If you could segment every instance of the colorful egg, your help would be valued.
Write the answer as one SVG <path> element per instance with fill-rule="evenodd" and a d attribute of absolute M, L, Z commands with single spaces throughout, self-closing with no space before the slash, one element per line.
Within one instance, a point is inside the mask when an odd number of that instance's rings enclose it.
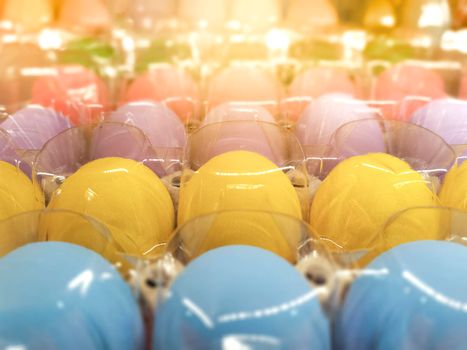
<path fill-rule="evenodd" d="M 383 238 L 380 233 L 388 219 L 399 211 L 413 207 L 432 206 L 438 206 L 439 202 L 428 181 L 415 171 L 404 161 L 387 154 L 376 153 L 362 156 L 356 156 L 342 161 L 337 167 L 333 169 L 318 189 L 313 201 L 310 214 L 311 225 L 319 235 L 329 242 L 329 246 L 336 250 L 353 251 L 371 251 L 377 248 L 379 241 Z M 433 221 L 433 231 L 412 239 L 437 239 L 436 218 L 427 213 L 417 212 L 410 219 L 414 221 Z M 401 237 L 389 231 L 385 239 L 392 242 L 392 246 L 398 244 Z"/>
<path fill-rule="evenodd" d="M 80 66 L 73 65 L 71 66 L 63 66 L 54 70 L 53 74 L 40 78 L 36 80 L 32 89 L 32 102 L 48 107 L 52 107 L 59 112 L 68 117 L 76 125 L 88 122 L 94 120 L 86 120 L 86 114 L 81 114 L 79 109 L 74 109 L 74 104 L 81 104 L 85 106 L 93 106 L 108 107 L 109 102 L 107 88 L 101 79 L 92 72 Z"/>
<path fill-rule="evenodd" d="M 76 173 L 67 178 L 57 191 L 53 195 L 48 208 L 53 209 L 70 210 L 92 216 L 107 226 L 111 232 L 113 238 L 126 254 L 141 256 L 153 256 L 161 253 L 168 240 L 174 225 L 174 207 L 169 193 L 159 178 L 147 167 L 132 160 L 120 158 L 104 158 L 89 163 L 80 168 Z M 58 229 L 62 223 L 58 220 L 52 228 Z"/>
<path fill-rule="evenodd" d="M 355 96 L 357 95 L 357 87 L 349 74 L 343 70 L 329 67 L 314 67 L 303 72 L 296 77 L 289 88 L 289 96 L 294 97 L 299 97 L 303 96 L 316 98 L 326 94 L 335 93 L 340 93 Z"/>
<path fill-rule="evenodd" d="M 348 350 L 355 349 L 361 350 L 372 349 L 421 349 L 436 348 L 463 349 L 467 339 L 467 316 L 463 306 L 467 301 L 467 283 L 463 277 L 467 271 L 467 250 L 465 246 L 455 243 L 435 241 L 420 241 L 399 246 L 385 253 L 372 262 L 351 286 L 336 322 L 335 345 L 340 349 Z"/>
<path fill-rule="evenodd" d="M 121 107 L 115 112 L 110 114 L 106 121 L 111 122 L 117 122 L 135 126 L 143 131 L 147 136 L 153 146 L 159 148 L 183 148 L 186 143 L 186 136 L 185 127 L 175 113 L 171 110 L 159 103 L 148 101 L 130 103 Z"/>
<path fill-rule="evenodd" d="M 41 194 L 39 189 L 35 187 L 28 177 L 18 168 L 6 162 L 0 161 L 0 221 L 10 217 L 24 212 L 43 209 L 44 207 L 44 199 Z"/>
<path fill-rule="evenodd" d="M 272 115 L 270 114 L 268 110 L 260 106 L 255 106 L 254 104 L 242 103 L 225 103 L 214 108 L 210 111 L 202 122 L 201 127 L 204 126 L 215 123 L 238 121 L 253 121 L 275 123 L 276 121 Z"/>
<path fill-rule="evenodd" d="M 300 142 L 303 146 L 318 145 L 330 145 L 332 138 L 335 131 L 344 124 L 358 120 L 376 118 L 377 114 L 375 110 L 362 101 L 355 99 L 348 95 L 342 94 L 329 94 L 321 97 L 309 104 L 303 113 L 295 128 L 295 133 Z M 368 130 L 368 136 L 378 135 L 379 127 L 375 121 L 373 130 Z"/>
<path fill-rule="evenodd" d="M 414 111 L 426 104 L 427 100 L 434 99 L 443 98 L 447 96 L 444 82 L 441 76 L 436 72 L 426 68 L 409 64 L 398 64 L 383 72 L 377 79 L 374 89 L 374 98 L 378 100 L 387 101 L 392 101 L 401 104 L 400 109 L 401 109 L 399 118 L 403 120 L 408 120 Z"/>
<path fill-rule="evenodd" d="M 23 150 L 40 150 L 44 144 L 55 136 L 69 128 L 72 127 L 70 121 L 60 114 L 51 109 L 45 108 L 39 105 L 30 105 L 15 113 L 0 124 L 0 127 L 8 133 L 16 147 Z"/>
<path fill-rule="evenodd" d="M 195 260 L 175 279 L 166 296 L 160 303 L 155 313 L 154 338 L 153 349 L 165 348 L 178 349 L 182 348 L 201 349 L 208 349 L 243 346 L 256 349 L 271 349 L 278 348 L 297 349 L 301 348 L 318 349 L 330 349 L 330 325 L 321 308 L 316 292 L 294 267 L 275 255 L 257 248 L 241 246 L 231 246 L 217 249 L 209 252 Z"/>
<path fill-rule="evenodd" d="M 34 349 L 56 348 L 67 349 L 100 349 L 104 347 L 115 349 L 135 349 L 143 346 L 143 325 L 138 305 L 129 288 L 112 265 L 95 253 L 84 248 L 66 243 L 45 242 L 26 245 L 12 252 L 0 259 L 0 277 L 2 284 L 0 291 L 0 344 L 2 348 L 20 347 Z"/>
<path fill-rule="evenodd" d="M 244 151 L 232 151 L 213 158 L 193 174 L 191 178 L 182 180 L 180 195 L 178 217 L 178 224 L 182 225 L 189 220 L 198 216 L 225 210 L 253 210 L 280 213 L 301 219 L 301 208 L 298 196 L 290 181 L 280 168 L 266 158 L 258 154 Z"/>
<path fill-rule="evenodd" d="M 199 93 L 197 85 L 189 75 L 179 70 L 169 67 L 164 67 L 151 70 L 134 80 L 127 90 L 123 99 L 123 102 L 151 101 L 163 103 L 174 111 L 185 124 L 197 116 L 197 111 L 199 100 Z"/>
<path fill-rule="evenodd" d="M 412 116 L 410 121 L 414 124 L 419 125 L 432 131 L 442 137 L 449 145 L 462 145 L 467 144 L 467 135 L 464 130 L 467 130 L 467 102 L 461 100 L 446 98 L 432 101 L 422 108 L 416 111 Z"/>
<path fill-rule="evenodd" d="M 208 104 L 212 108 L 227 102 L 248 103 L 255 104 L 266 108 L 274 115 L 277 109 L 277 104 L 283 94 L 282 87 L 274 76 L 265 71 L 255 67 L 238 65 L 227 68 L 222 71 L 213 77 L 209 84 L 207 95 Z"/>

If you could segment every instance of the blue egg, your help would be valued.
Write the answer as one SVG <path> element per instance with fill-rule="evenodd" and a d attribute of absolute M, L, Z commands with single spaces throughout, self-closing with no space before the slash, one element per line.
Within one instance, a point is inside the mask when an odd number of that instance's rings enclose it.
<path fill-rule="evenodd" d="M 30 244 L 14 251 L 0 259 L 0 349 L 17 348 L 32 350 L 37 349 L 61 349 L 74 350 L 107 349 L 124 350 L 141 348 L 143 340 L 143 326 L 138 306 L 130 290 L 113 266 L 100 256 L 87 249 L 66 243 L 45 242 Z"/>
<path fill-rule="evenodd" d="M 155 313 L 154 340 L 153 349 L 242 349 L 330 349 L 330 328 L 329 323 L 321 308 L 317 293 L 297 270 L 283 259 L 271 253 L 258 248 L 242 246 L 228 246 L 211 251 L 192 261 L 173 283 L 166 296 L 160 303 Z"/>
<path fill-rule="evenodd" d="M 367 272 L 356 280 L 351 287 L 336 323 L 335 341 L 338 349 L 356 349 L 360 350 L 373 349 L 408 349 L 412 350 L 423 349 L 467 349 L 467 248 L 460 244 L 438 241 L 420 241 L 399 246 L 379 257 L 367 268 Z"/>

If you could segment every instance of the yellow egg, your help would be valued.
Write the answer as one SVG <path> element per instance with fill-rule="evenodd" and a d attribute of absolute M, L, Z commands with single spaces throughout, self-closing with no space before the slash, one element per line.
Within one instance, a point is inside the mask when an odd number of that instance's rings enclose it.
<path fill-rule="evenodd" d="M 293 186 L 283 171 L 265 157 L 255 153 L 243 151 L 235 151 L 226 153 L 211 159 L 188 179 L 183 179 L 180 194 L 178 217 L 178 222 L 180 226 L 193 218 L 212 213 L 218 213 L 210 217 L 192 224 L 192 230 L 195 236 L 196 231 L 204 233 L 203 241 L 197 243 L 199 253 L 222 246 L 233 244 L 244 244 L 256 246 L 272 251 L 292 261 L 295 253 L 290 236 L 298 237 L 298 231 L 287 236 L 284 221 L 295 222 L 297 231 L 300 225 L 298 220 L 302 218 L 300 201 Z M 287 218 L 277 216 L 271 213 L 285 214 Z M 290 226 L 291 231 L 296 229 Z"/>
<path fill-rule="evenodd" d="M 12 216 L 29 211 L 39 210 L 44 208 L 44 198 L 40 192 L 23 172 L 7 162 L 0 161 L 0 220 L 4 220 Z"/>
<path fill-rule="evenodd" d="M 50 209 L 70 210 L 87 215 L 96 219 L 108 227 L 114 240 L 118 243 L 125 253 L 138 256 L 154 257 L 162 252 L 173 228 L 174 222 L 174 210 L 170 195 L 160 179 L 147 167 L 134 161 L 120 158 L 105 158 L 90 162 L 68 178 L 53 195 L 49 205 Z M 81 221 L 69 222 L 62 220 L 56 220 L 48 226 L 49 232 L 54 230 L 61 231 L 78 232 Z"/>
<path fill-rule="evenodd" d="M 310 215 L 311 225 L 321 237 L 325 239 L 333 249 L 348 251 L 370 250 L 375 249 L 383 244 L 386 248 L 393 247 L 404 242 L 422 239 L 437 239 L 439 234 L 438 225 L 438 218 L 425 211 L 415 211 L 410 215 L 405 216 L 405 223 L 401 221 L 390 230 L 385 230 L 384 237 L 382 232 L 386 222 L 395 214 L 410 207 L 438 206 L 439 202 L 432 189 L 431 184 L 405 162 L 395 157 L 385 154 L 368 154 L 370 155 L 352 157 L 339 164 L 328 176 L 319 188 L 313 201 Z M 406 227 L 413 227 L 418 222 L 423 223 L 428 229 L 421 232 L 417 230 L 411 230 L 405 231 Z"/>
<path fill-rule="evenodd" d="M 446 176 L 442 187 L 440 193 L 440 200 L 442 205 L 445 206 L 465 210 L 467 209 L 467 162 L 463 162 L 460 166 L 455 166 L 450 170 Z"/>

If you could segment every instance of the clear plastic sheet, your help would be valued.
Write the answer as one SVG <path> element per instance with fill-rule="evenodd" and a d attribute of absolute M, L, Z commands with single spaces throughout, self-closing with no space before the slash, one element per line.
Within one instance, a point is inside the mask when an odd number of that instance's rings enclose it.
<path fill-rule="evenodd" d="M 334 167 L 342 160 L 353 156 L 371 153 L 387 153 L 409 162 L 412 167 L 426 176 L 434 178 L 438 177 L 438 183 L 456 161 L 456 151 L 439 136 L 428 129 L 409 123 L 393 120 L 388 120 L 376 118 L 364 119 L 364 118 L 346 123 L 337 128 L 331 136 L 329 144 L 304 146 L 305 153 L 307 157 L 307 169 L 311 175 L 324 179 Z M 305 127 L 306 134 L 311 133 Z"/>
<path fill-rule="evenodd" d="M 271 251 L 294 264 L 311 251 L 310 247 L 316 239 L 306 223 L 294 217 L 271 212 L 233 210 L 214 213 L 195 217 L 179 227 L 174 233 L 167 250 L 179 261 L 185 265 L 199 256 L 210 250 L 229 245 L 249 245 Z"/>
<path fill-rule="evenodd" d="M 67 52 L 68 48 L 50 54 L 35 42 L 0 42 L 0 47 L 2 51 L 2 62 L 0 62 L 0 75 L 1 79 L 0 88 L 1 95 L 0 102 L 9 114 L 13 114 L 23 108 L 31 104 L 36 104 L 51 108 L 69 118 L 73 124 L 77 125 L 95 122 L 100 113 L 94 112 L 97 108 L 101 112 L 110 107 L 112 90 L 107 86 L 108 81 L 96 74 L 93 70 L 86 68 L 86 64 L 72 57 L 67 59 L 61 57 Z M 118 77 L 115 77 L 110 87 L 117 84 Z M 86 56 L 83 50 L 81 56 Z"/>
<path fill-rule="evenodd" d="M 127 265 L 117 253 L 117 248 L 112 241 L 106 228 L 91 218 L 71 212 L 46 210 L 24 213 L 0 222 L 0 273 L 1 277 L 0 300 L 0 346 L 5 348 L 16 347 L 24 347 L 35 349 L 55 347 L 60 348 L 99 348 L 109 346 L 115 349 L 143 349 L 143 326 L 137 303 L 128 285 L 124 282 L 117 269 L 124 273 Z M 109 319 L 109 313 L 117 313 Z M 74 336 L 69 337 L 71 331 Z"/>
<path fill-rule="evenodd" d="M 94 219 L 88 216 L 65 210 L 37 210 L 35 211 L 27 211 L 7 218 L 0 221 L 0 256 L 3 257 L 13 251 L 29 244 L 41 242 L 62 242 L 77 245 L 93 251 L 98 254 L 104 257 L 110 262 L 114 264 L 117 269 L 124 267 L 125 262 L 119 258 L 118 252 L 120 249 L 117 244 L 113 241 L 108 230 L 105 226 Z M 76 226 L 71 225 L 70 222 L 76 222 Z"/>
<path fill-rule="evenodd" d="M 60 113 L 54 111 L 54 110 L 37 105 L 30 105 L 9 116 L 0 123 L 0 128 L 8 134 L 11 145 L 14 149 L 14 152 L 4 153 L 7 161 L 17 165 L 30 177 L 35 156 L 44 145 L 51 139 L 60 133 L 72 127 L 71 122 Z"/>
<path fill-rule="evenodd" d="M 9 163 L 18 168 L 21 169 L 24 173 L 29 175 L 32 169 L 24 162 L 22 160 L 16 148 L 16 147 L 11 138 L 4 130 L 0 130 L 0 160 Z"/>
<path fill-rule="evenodd" d="M 70 64 L 51 68 L 44 72 L 34 83 L 32 87 L 32 102 L 47 107 L 51 107 L 69 117 L 72 122 L 76 125 L 84 124 L 97 121 L 95 120 L 83 120 L 83 116 L 74 108 L 74 105 L 82 105 L 90 108 L 101 107 L 104 111 L 110 106 L 108 89 L 103 80 L 92 71 L 80 65 L 74 64 Z"/>
<path fill-rule="evenodd" d="M 22 167 L 26 170 L 31 170 L 15 157 L 12 159 L 4 159 L 0 161 L 0 172 L 1 176 L 0 189 L 0 221 L 14 215 L 27 211 L 44 209 L 44 197 L 38 186 L 32 183 L 29 177 L 22 171 Z M 7 144 L 6 148 L 8 152 L 14 152 Z M 14 155 L 16 154 L 5 154 L 5 148 L 2 156 Z"/>
<path fill-rule="evenodd" d="M 320 294 L 320 298 L 327 313 L 332 313 L 336 306 L 335 296 L 339 294 L 342 282 L 337 280 L 336 272 L 339 267 L 334 260 L 324 244 L 305 222 L 293 217 L 273 212 L 248 211 L 233 210 L 218 212 L 196 217 L 176 229 L 167 247 L 167 255 L 161 262 L 161 266 L 152 267 L 153 278 L 169 281 L 168 276 L 175 276 L 162 272 L 167 271 L 180 271 L 181 267 L 187 265 L 207 252 L 222 247 L 240 245 L 256 247 L 272 252 L 294 264 L 297 268 L 309 281 L 314 287 L 323 287 Z M 142 293 L 147 300 L 154 300 L 154 294 L 148 293 Z M 167 285 L 169 282 L 162 282 L 161 285 Z"/>
<path fill-rule="evenodd" d="M 371 119 L 352 122 L 346 124 L 339 128 L 333 135 L 332 148 L 335 153 L 344 158 L 371 153 L 387 153 L 408 162 L 412 168 L 428 177 L 441 179 L 454 164 L 456 157 L 454 150 L 441 137 L 427 129 L 411 124 L 393 120 L 377 121 Z"/>
<path fill-rule="evenodd" d="M 335 133 L 333 150 L 340 162 L 327 176 L 316 192 L 312 204 L 310 214 L 311 226 L 329 245 L 330 249 L 338 253 L 342 253 L 355 262 L 367 254 L 371 255 L 378 251 L 381 238 L 379 234 L 386 220 L 399 211 L 416 206 L 439 206 L 440 202 L 437 195 L 443 177 L 455 162 L 455 153 L 440 137 L 423 128 L 410 124 L 394 121 L 377 121 L 370 119 L 346 124 Z M 380 133 L 362 134 L 366 129 L 366 125 L 381 127 Z M 417 218 L 429 222 L 434 219 L 427 215 Z"/>
<path fill-rule="evenodd" d="M 277 210 L 284 214 L 307 217 L 309 202 L 309 183 L 304 165 L 304 157 L 300 146 L 294 135 L 275 124 L 255 121 L 225 121 L 227 122 L 207 124 L 190 135 L 185 153 L 184 168 L 181 184 L 179 207 L 179 224 L 196 215 L 207 214 L 212 211 L 227 210 Z M 300 206 L 303 210 L 300 214 L 296 211 Z M 243 196 L 252 199 L 246 201 Z"/>
<path fill-rule="evenodd" d="M 452 167 L 444 179 L 441 189 L 440 194 L 440 199 L 443 205 L 448 207 L 455 208 L 462 210 L 466 210 L 465 189 L 467 184 L 465 175 L 467 164 L 466 162 L 462 162 L 461 164 L 457 164 Z"/>
<path fill-rule="evenodd" d="M 172 230 L 175 221 L 174 206 L 168 189 L 156 174 L 159 171 L 171 169 L 164 159 L 172 160 L 170 150 L 164 150 L 158 153 L 139 129 L 128 125 L 113 123 L 104 123 L 93 129 L 79 128 L 70 129 L 50 141 L 38 155 L 35 165 L 35 180 L 41 185 L 49 202 L 49 208 L 72 210 L 94 216 L 109 227 L 113 237 L 127 254 L 141 257 L 157 255 L 162 252 Z"/>

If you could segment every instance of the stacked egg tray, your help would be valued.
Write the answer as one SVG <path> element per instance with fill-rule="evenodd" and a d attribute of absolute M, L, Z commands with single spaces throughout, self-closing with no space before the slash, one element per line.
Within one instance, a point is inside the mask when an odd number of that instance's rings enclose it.
<path fill-rule="evenodd" d="M 462 27 L 466 21 L 465 3 L 457 1 L 391 1 L 316 1 L 170 0 L 157 1 L 2 0 L 0 8 L 0 349 L 467 349 L 467 162 L 467 41 Z"/>

